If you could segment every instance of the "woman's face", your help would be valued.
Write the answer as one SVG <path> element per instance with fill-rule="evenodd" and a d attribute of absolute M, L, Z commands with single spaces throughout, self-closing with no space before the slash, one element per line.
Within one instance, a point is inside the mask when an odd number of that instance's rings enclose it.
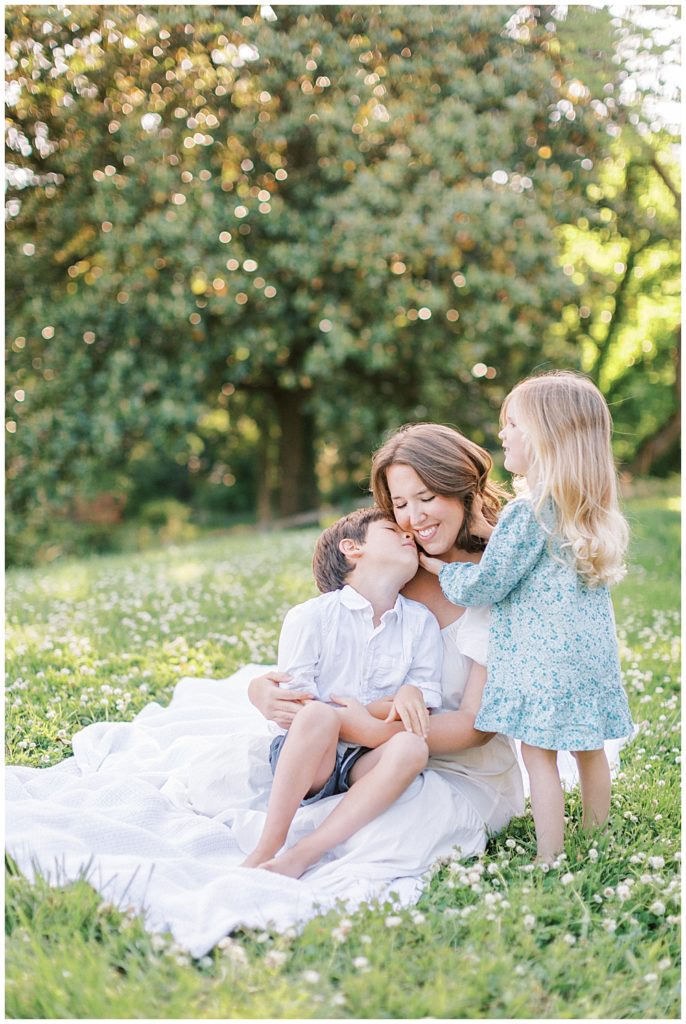
<path fill-rule="evenodd" d="M 439 557 L 448 553 L 455 547 L 458 534 L 464 521 L 464 505 L 458 498 L 438 495 L 431 491 L 413 468 L 405 464 L 396 463 L 389 466 L 386 472 L 386 478 L 393 506 L 395 518 L 402 530 L 410 531 L 418 545 L 428 554 Z"/>

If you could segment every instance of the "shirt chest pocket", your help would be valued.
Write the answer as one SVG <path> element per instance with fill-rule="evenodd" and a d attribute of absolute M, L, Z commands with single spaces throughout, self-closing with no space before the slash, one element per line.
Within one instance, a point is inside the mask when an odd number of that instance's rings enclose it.
<path fill-rule="evenodd" d="M 380 654 L 375 660 L 371 677 L 369 683 L 374 692 L 373 700 L 383 696 L 393 695 L 405 681 L 412 664 L 412 657 L 399 649 L 397 656 L 386 654 Z"/>

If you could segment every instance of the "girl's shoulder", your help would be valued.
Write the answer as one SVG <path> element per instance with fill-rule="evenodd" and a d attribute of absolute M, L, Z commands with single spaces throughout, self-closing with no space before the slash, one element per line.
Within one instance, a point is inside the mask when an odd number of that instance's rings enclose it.
<path fill-rule="evenodd" d="M 554 531 L 556 519 L 556 513 L 554 503 L 551 498 L 547 498 L 540 504 L 534 504 L 534 499 L 528 495 L 521 495 L 510 500 L 502 509 L 499 518 L 499 524 L 504 522 L 524 528 L 528 526 L 538 530 L 542 529 L 546 532 Z"/>

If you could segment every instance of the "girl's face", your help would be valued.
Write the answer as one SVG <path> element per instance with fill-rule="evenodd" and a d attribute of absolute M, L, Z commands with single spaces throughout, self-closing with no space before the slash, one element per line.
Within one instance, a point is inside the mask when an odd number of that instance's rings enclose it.
<path fill-rule="evenodd" d="M 507 410 L 506 421 L 498 435 L 502 442 L 505 457 L 504 466 L 510 472 L 516 475 L 526 476 L 533 462 L 533 457 L 528 440 L 517 424 L 517 409 L 516 402 L 512 401 L 508 404 Z"/>
<path fill-rule="evenodd" d="M 458 498 L 438 495 L 431 491 L 413 468 L 405 464 L 396 463 L 389 466 L 386 472 L 386 478 L 393 505 L 395 518 L 400 528 L 411 532 L 416 542 L 427 554 L 439 557 L 448 553 L 455 547 L 458 534 L 464 521 L 464 505 Z"/>

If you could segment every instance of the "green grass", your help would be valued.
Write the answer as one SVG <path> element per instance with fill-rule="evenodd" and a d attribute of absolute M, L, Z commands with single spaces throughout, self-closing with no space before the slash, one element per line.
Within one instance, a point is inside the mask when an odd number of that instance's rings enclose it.
<path fill-rule="evenodd" d="M 519 819 L 492 841 L 481 860 L 438 865 L 417 908 L 396 913 L 388 906 L 316 918 L 297 934 L 241 933 L 223 941 L 210 955 L 194 962 L 168 938 L 146 934 L 139 920 L 112 909 L 83 882 L 61 890 L 29 883 L 9 867 L 6 904 L 6 1015 L 10 1018 L 548 1018 L 678 1018 L 679 1012 L 680 743 L 678 693 L 678 498 L 665 490 L 628 501 L 633 537 L 631 572 L 614 594 L 625 679 L 640 737 L 625 751 L 613 794 L 610 829 L 591 840 L 580 831 L 578 793 L 569 794 L 567 857 L 559 871 L 530 870 L 535 841 L 530 816 Z M 273 661 L 280 620 L 289 606 L 314 594 L 308 565 L 316 530 L 265 535 L 237 534 L 139 555 L 94 558 L 10 573 L 7 582 L 7 761 L 48 766 L 69 755 L 72 733 L 94 720 L 129 719 L 153 698 L 165 704 L 181 675 L 226 676 L 248 661 Z"/>

